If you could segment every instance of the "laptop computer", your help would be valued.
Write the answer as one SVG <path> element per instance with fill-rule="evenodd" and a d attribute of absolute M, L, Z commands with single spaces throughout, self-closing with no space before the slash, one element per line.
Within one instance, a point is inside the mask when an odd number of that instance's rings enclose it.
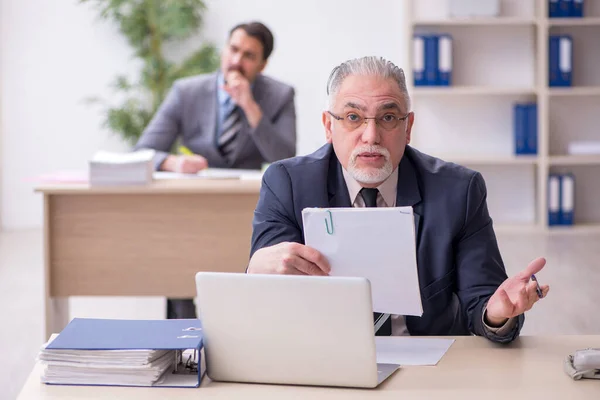
<path fill-rule="evenodd" d="M 374 388 L 400 367 L 393 364 L 377 364 L 370 285 L 366 278 L 297 276 L 199 272 L 196 276 L 198 315 L 202 323 L 207 374 L 212 380 L 219 381 L 326 386 Z"/>

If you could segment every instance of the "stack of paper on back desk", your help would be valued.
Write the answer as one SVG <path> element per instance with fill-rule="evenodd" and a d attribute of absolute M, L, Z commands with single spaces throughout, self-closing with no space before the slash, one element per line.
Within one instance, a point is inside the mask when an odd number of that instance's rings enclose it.
<path fill-rule="evenodd" d="M 154 169 L 153 160 L 155 154 L 155 150 L 141 150 L 136 152 L 126 153 L 114 153 L 101 151 L 96 153 L 93 158 L 89 163 L 89 180 L 91 185 L 102 185 L 106 186 L 115 185 L 132 185 L 147 184 L 152 182 Z"/>
<path fill-rule="evenodd" d="M 119 320 L 75 318 L 61 333 L 42 348 L 38 357 L 45 368 L 41 377 L 41 382 L 51 384 L 86 385 L 151 386 L 196 387 L 200 385 L 200 352 L 202 345 L 202 336 L 199 320 Z"/>

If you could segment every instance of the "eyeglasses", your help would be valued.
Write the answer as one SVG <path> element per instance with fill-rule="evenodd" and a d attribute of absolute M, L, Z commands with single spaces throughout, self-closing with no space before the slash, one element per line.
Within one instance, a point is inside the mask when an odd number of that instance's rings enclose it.
<path fill-rule="evenodd" d="M 344 117 L 336 115 L 330 111 L 328 112 L 332 117 L 341 122 L 345 129 L 352 131 L 358 129 L 362 125 L 367 124 L 369 119 L 374 120 L 376 124 L 385 130 L 392 130 L 398 127 L 399 123 L 407 119 L 410 113 L 403 116 L 399 117 L 392 113 L 387 113 L 379 117 L 364 117 L 355 112 L 348 112 Z"/>

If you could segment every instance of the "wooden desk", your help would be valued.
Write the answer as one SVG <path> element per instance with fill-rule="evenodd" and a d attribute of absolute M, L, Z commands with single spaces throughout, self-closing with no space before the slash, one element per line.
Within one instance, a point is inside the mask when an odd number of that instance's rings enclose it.
<path fill-rule="evenodd" d="M 41 365 L 34 368 L 20 394 L 19 399 L 110 399 L 120 398 L 149 400 L 166 398 L 187 400 L 191 398 L 214 399 L 362 399 L 392 399 L 396 400 L 419 399 L 464 400 L 470 399 L 503 400 L 529 399 L 548 400 L 553 399 L 584 400 L 600 399 L 600 380 L 574 381 L 563 372 L 563 359 L 578 349 L 590 347 L 600 347 L 600 336 L 547 336 L 523 337 L 508 346 L 496 345 L 481 337 L 459 337 L 436 367 L 403 367 L 376 389 L 369 390 L 273 385 L 224 383 L 213 382 L 205 377 L 200 389 L 141 388 L 74 386 L 53 386 L 40 383 Z"/>
<path fill-rule="evenodd" d="M 53 332 L 60 332 L 68 322 L 68 296 L 160 296 L 190 298 L 196 295 L 194 276 L 197 271 L 244 272 L 249 256 L 252 217 L 258 198 L 261 181 L 229 180 L 191 180 L 159 180 L 149 186 L 92 188 L 87 185 L 49 185 L 36 188 L 44 197 L 44 217 L 46 338 Z"/>

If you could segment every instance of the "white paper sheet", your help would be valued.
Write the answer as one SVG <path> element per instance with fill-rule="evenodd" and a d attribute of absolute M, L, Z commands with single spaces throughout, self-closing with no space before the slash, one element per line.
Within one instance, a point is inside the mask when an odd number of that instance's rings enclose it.
<path fill-rule="evenodd" d="M 411 207 L 383 207 L 381 208 L 307 208 L 302 212 L 306 245 L 314 248 L 327 257 L 331 266 L 331 276 L 351 276 L 366 277 L 371 284 L 374 311 L 383 313 L 422 316 L 422 305 L 417 270 L 413 211 Z"/>
<path fill-rule="evenodd" d="M 229 179 L 252 180 L 258 180 L 262 179 L 262 172 L 258 170 L 236 169 L 227 169 L 209 168 L 199 172 L 196 174 L 187 174 L 171 172 L 161 171 L 154 172 L 154 179 L 160 180 L 163 179 Z"/>
<path fill-rule="evenodd" d="M 437 364 L 454 342 L 454 339 L 423 338 L 378 336 L 375 337 L 376 345 L 376 355 L 378 363 L 387 363 L 405 365 L 426 365 L 433 366 Z"/>

